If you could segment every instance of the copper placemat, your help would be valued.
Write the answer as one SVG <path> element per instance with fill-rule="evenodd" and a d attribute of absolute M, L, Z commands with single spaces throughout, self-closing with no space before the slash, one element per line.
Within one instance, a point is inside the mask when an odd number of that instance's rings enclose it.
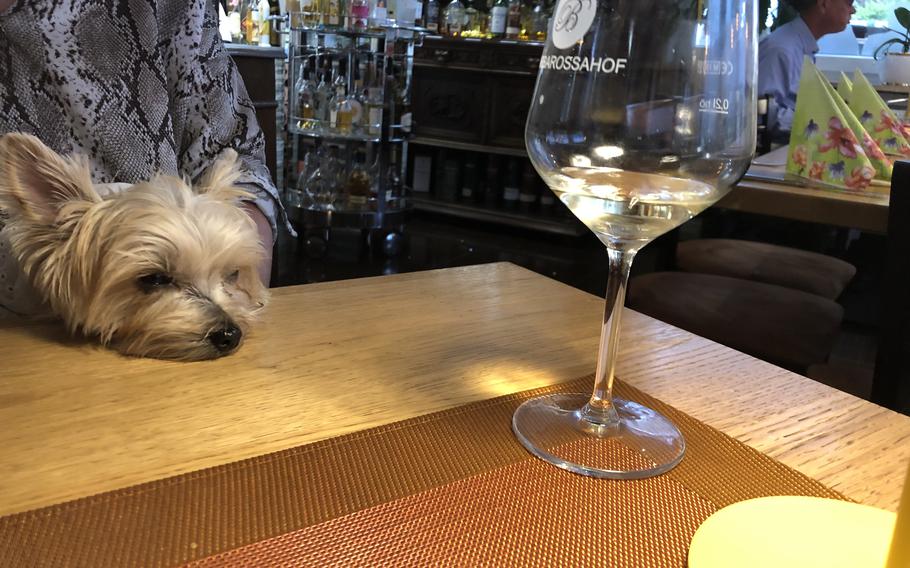
<path fill-rule="evenodd" d="M 694 529 L 712 512 L 732 502 L 765 495 L 792 494 L 844 498 L 821 484 L 619 381 L 615 393 L 660 410 L 682 429 L 688 446 L 682 463 L 666 475 L 643 481 L 595 480 L 567 473 L 528 456 L 510 430 L 511 413 L 524 400 L 542 393 L 588 391 L 592 379 L 587 377 L 561 385 L 493 399 L 276 453 L 19 514 L 0 518 L 0 565 L 169 566 L 200 560 L 206 565 L 290 563 L 300 565 L 527 564 L 637 566 L 681 566 Z"/>

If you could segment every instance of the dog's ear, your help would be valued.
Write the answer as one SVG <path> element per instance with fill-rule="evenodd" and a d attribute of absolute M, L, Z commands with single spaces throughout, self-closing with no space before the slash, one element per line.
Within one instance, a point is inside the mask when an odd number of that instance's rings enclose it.
<path fill-rule="evenodd" d="M 13 133 L 0 137 L 0 207 L 8 210 L 14 217 L 19 216 L 36 223 L 51 225 L 55 222 L 60 208 L 66 203 L 72 201 L 101 201 L 94 189 L 87 160 L 81 157 L 63 158 L 47 147 L 35 136 Z"/>
<path fill-rule="evenodd" d="M 235 184 L 241 176 L 240 164 L 237 153 L 232 149 L 228 148 L 223 151 L 203 176 L 198 186 L 198 193 L 208 195 L 218 200 L 236 204 L 241 200 L 250 197 L 250 193 Z"/>

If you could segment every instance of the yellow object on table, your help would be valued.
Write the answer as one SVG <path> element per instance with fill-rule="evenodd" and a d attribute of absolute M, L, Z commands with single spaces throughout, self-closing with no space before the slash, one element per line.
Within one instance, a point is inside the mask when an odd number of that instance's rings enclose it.
<path fill-rule="evenodd" d="M 910 567 L 910 462 L 908 462 L 907 473 L 898 510 L 897 520 L 894 529 L 886 568 L 905 568 Z"/>
<path fill-rule="evenodd" d="M 788 568 L 882 568 L 885 564 L 890 539 L 896 515 L 891 512 L 860 504 L 814 497 L 778 496 L 743 501 L 724 508 L 707 519 L 696 532 L 691 543 L 688 560 L 688 568 L 757 568 L 761 567 Z"/>
<path fill-rule="evenodd" d="M 738 502 L 714 513 L 697 530 L 691 542 L 688 560 L 688 568 L 719 568 L 729 566 L 740 568 L 754 568 L 771 566 L 778 568 L 910 568 L 910 462 L 908 462 L 907 473 L 897 514 L 881 509 L 860 504 L 815 497 L 791 496 L 768 497 Z"/>

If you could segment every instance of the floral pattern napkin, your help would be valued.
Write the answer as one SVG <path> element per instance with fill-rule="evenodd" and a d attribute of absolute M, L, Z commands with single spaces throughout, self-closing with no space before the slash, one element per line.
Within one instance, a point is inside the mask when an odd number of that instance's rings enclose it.
<path fill-rule="evenodd" d="M 850 108 L 885 153 L 889 155 L 910 158 L 910 131 L 887 105 L 878 93 L 861 72 L 857 69 L 854 74 L 852 95 L 850 101 Z"/>
<path fill-rule="evenodd" d="M 859 141 L 863 151 L 876 171 L 874 177 L 886 181 L 890 181 L 893 168 L 893 160 L 887 157 L 876 142 L 865 129 L 859 119 L 853 114 L 848 105 L 822 74 L 818 72 L 820 79 L 831 97 L 846 120 L 847 125 Z"/>
<path fill-rule="evenodd" d="M 838 84 L 837 89 L 838 94 L 842 97 L 844 101 L 849 102 L 851 98 L 853 85 L 852 81 L 847 77 L 845 73 L 841 71 L 840 74 L 840 80 Z"/>
<path fill-rule="evenodd" d="M 790 139 L 786 172 L 830 186 L 856 192 L 866 190 L 877 172 L 860 141 L 866 142 L 867 137 L 857 136 L 848 117 L 859 123 L 828 82 L 818 71 L 810 59 L 806 56 L 803 65 Z"/>

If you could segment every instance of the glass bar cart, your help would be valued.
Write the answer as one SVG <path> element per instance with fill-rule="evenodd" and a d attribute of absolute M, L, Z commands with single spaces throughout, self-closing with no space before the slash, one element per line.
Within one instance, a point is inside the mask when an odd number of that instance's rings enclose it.
<path fill-rule="evenodd" d="M 368 246 L 380 244 L 385 254 L 394 255 L 399 251 L 405 215 L 409 208 L 408 193 L 404 183 L 407 160 L 407 139 L 411 132 L 410 94 L 414 46 L 422 41 L 425 30 L 370 18 L 367 10 L 358 9 L 357 0 L 351 0 L 346 14 L 331 11 L 291 13 L 289 31 L 289 138 L 288 143 L 286 207 L 310 256 L 322 256 L 330 243 L 332 228 L 360 228 Z"/>

